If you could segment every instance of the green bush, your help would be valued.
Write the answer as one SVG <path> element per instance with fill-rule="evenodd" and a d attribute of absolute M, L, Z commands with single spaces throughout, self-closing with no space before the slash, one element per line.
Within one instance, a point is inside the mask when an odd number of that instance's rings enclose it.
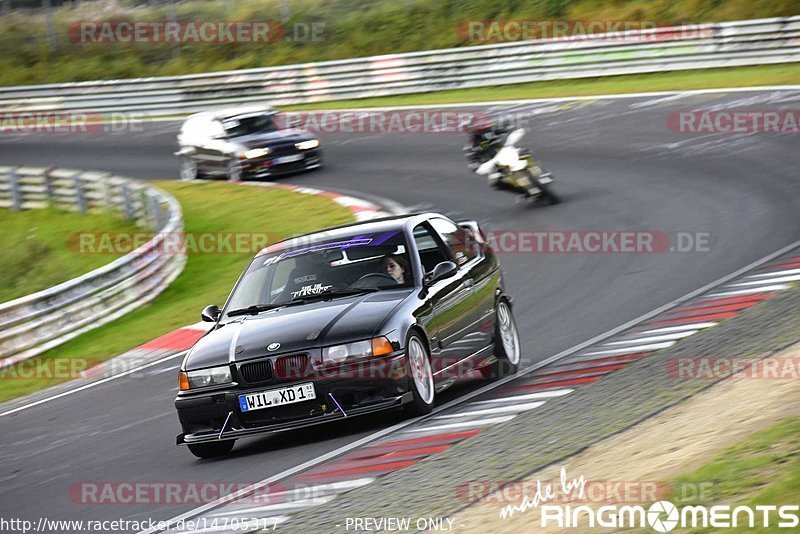
<path fill-rule="evenodd" d="M 166 44 L 84 44 L 71 42 L 67 33 L 71 22 L 105 20 L 166 20 L 169 14 L 165 6 L 152 7 L 121 4 L 85 3 L 78 9 L 67 6 L 54 10 L 57 47 L 50 46 L 43 14 L 14 13 L 0 19 L 0 48 L 14 53 L 0 57 L 0 86 L 197 73 L 221 70 L 259 67 L 470 45 L 457 29 L 464 20 L 520 19 L 531 20 L 638 20 L 668 22 L 698 22 L 721 21 L 799 14 L 796 0 L 401 0 L 291 0 L 288 24 L 322 22 L 326 25 L 326 38 L 323 42 L 295 43 L 282 40 L 273 44 L 185 44 L 178 49 Z M 177 18 L 184 20 L 278 20 L 282 16 L 279 2 L 264 3 L 259 0 L 228 0 L 224 2 L 192 0 L 175 4 Z"/>

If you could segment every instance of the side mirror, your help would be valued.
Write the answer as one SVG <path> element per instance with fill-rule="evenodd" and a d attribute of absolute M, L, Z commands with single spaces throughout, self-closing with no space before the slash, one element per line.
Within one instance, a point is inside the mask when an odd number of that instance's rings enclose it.
<path fill-rule="evenodd" d="M 219 309 L 217 305 L 210 305 L 203 309 L 201 315 L 202 321 L 207 322 L 217 322 L 221 314 L 221 310 Z"/>
<path fill-rule="evenodd" d="M 431 273 L 426 276 L 426 285 L 430 285 L 440 280 L 454 276 L 456 274 L 458 267 L 453 261 L 445 261 L 436 265 Z"/>

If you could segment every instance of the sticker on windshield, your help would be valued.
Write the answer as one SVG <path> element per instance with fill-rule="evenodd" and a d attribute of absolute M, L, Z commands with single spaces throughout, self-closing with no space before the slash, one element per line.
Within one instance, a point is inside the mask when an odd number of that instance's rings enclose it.
<path fill-rule="evenodd" d="M 297 291 L 292 291 L 292 298 L 298 298 L 307 296 L 312 295 L 316 295 L 328 290 L 332 288 L 332 285 L 328 285 L 324 286 L 320 283 L 304 286 Z"/>
<path fill-rule="evenodd" d="M 284 252 L 278 255 L 266 259 L 262 265 L 267 266 L 287 258 L 290 258 L 310 253 L 331 250 L 345 250 L 352 247 L 369 246 L 379 246 L 400 233 L 399 231 L 392 231 L 374 235 L 361 235 L 350 237 L 344 240 L 317 244 Z M 262 250 L 259 255 L 275 252 L 285 245 L 285 243 L 278 243 Z"/>

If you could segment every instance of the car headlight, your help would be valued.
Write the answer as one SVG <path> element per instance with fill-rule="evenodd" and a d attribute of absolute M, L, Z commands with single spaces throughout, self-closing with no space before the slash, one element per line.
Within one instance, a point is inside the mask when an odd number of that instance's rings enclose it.
<path fill-rule="evenodd" d="M 183 391 L 207 386 L 225 384 L 233 382 L 229 366 L 220 366 L 211 368 L 193 371 L 180 372 L 179 381 L 179 389 Z"/>
<path fill-rule="evenodd" d="M 319 140 L 315 139 L 305 141 L 294 144 L 298 150 L 307 150 L 315 148 L 319 146 L 320 144 Z"/>
<path fill-rule="evenodd" d="M 248 159 L 253 159 L 265 156 L 270 153 L 270 148 L 256 148 L 254 149 L 248 150 L 244 153 L 244 157 Z"/>
<path fill-rule="evenodd" d="M 324 348 L 322 352 L 322 359 L 323 363 L 339 363 L 349 359 L 356 359 L 383 355 L 392 353 L 394 349 L 389 341 L 386 337 L 381 336 L 377 338 Z"/>

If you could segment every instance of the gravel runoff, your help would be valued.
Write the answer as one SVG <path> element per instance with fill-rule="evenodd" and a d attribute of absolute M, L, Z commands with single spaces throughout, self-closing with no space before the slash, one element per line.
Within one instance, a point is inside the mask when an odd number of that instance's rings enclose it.
<path fill-rule="evenodd" d="M 596 442 L 622 431 L 686 399 L 714 383 L 706 380 L 679 380 L 667 374 L 667 364 L 674 357 L 713 357 L 766 356 L 800 341 L 800 287 L 786 291 L 714 327 L 696 334 L 610 375 L 561 399 L 549 400 L 542 409 L 522 413 L 509 422 L 493 426 L 439 454 L 427 458 L 410 467 L 388 475 L 367 486 L 349 492 L 324 505 L 307 510 L 278 528 L 287 533 L 324 533 L 346 532 L 345 518 L 365 518 L 396 517 L 415 518 L 449 516 L 466 506 L 456 493 L 459 484 L 477 480 L 514 480 L 525 477 L 550 464 L 558 464 Z"/>

